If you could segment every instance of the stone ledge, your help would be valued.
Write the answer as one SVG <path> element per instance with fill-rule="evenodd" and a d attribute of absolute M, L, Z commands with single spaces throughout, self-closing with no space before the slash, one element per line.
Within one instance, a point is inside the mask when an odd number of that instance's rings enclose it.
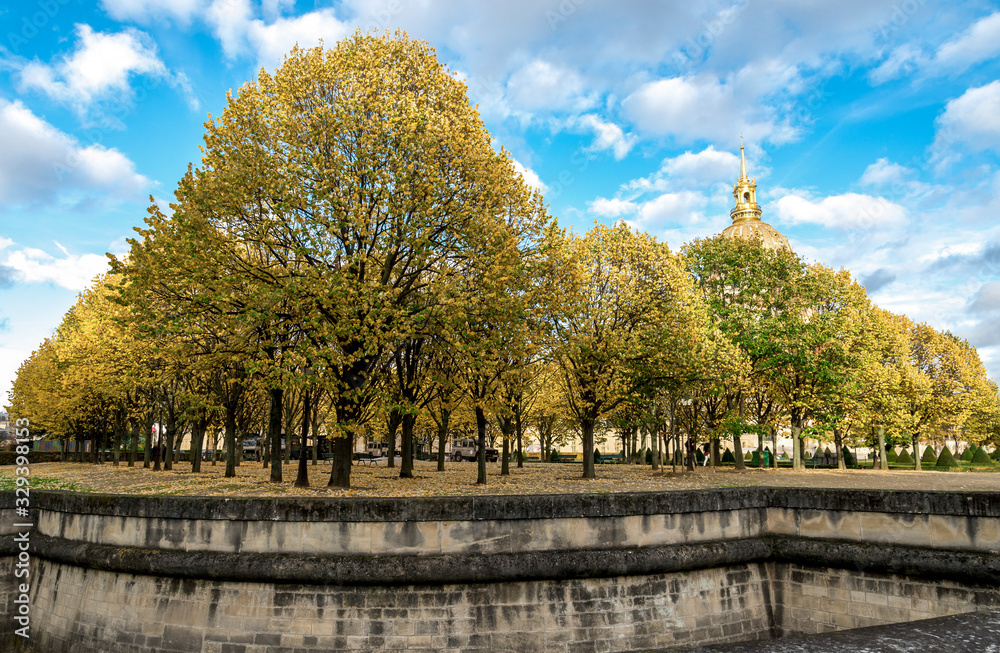
<path fill-rule="evenodd" d="M 797 564 L 808 567 L 827 567 L 905 576 L 924 579 L 948 580 L 976 585 L 1000 586 L 1000 556 L 989 553 L 980 553 L 949 549 L 943 549 L 817 539 L 783 536 L 770 536 L 771 558 L 776 562 Z"/>
<path fill-rule="evenodd" d="M 98 545 L 33 534 L 31 540 L 31 555 L 77 566 L 109 571 L 171 577 L 237 581 L 330 585 L 429 585 L 634 576 L 683 571 L 760 562 L 792 563 L 807 567 L 829 567 L 936 580 L 950 580 L 978 586 L 1000 586 L 1000 556 L 960 551 L 779 536 L 768 536 L 702 543 L 623 549 L 576 550 L 489 554 L 397 555 L 308 555 L 276 553 L 230 553 L 184 552 Z M 0 555 L 15 556 L 12 545 L 4 542 Z"/>
<path fill-rule="evenodd" d="M 768 559 L 772 546 L 767 538 L 750 538 L 720 542 L 625 549 L 578 550 L 488 554 L 448 554 L 432 556 L 396 555 L 341 555 L 315 556 L 276 553 L 227 553 L 183 552 L 98 545 L 33 534 L 31 541 L 31 555 L 75 566 L 117 572 L 180 578 L 321 585 L 431 585 L 539 580 L 557 580 L 655 574 L 717 567 Z"/>
<path fill-rule="evenodd" d="M 441 520 L 464 521 L 616 516 L 654 514 L 675 514 L 765 507 L 767 503 L 767 488 L 725 488 L 727 489 L 609 494 L 545 495 L 506 495 L 467 497 L 370 498 L 362 497 L 298 498 L 253 498 L 115 495 L 50 491 L 35 493 L 32 508 L 60 512 L 136 517 L 154 517 L 170 519 L 215 519 L 260 521 L 333 521 L 356 522 L 427 521 Z M 13 507 L 13 493 L 0 493 L 0 509 Z"/>
<path fill-rule="evenodd" d="M 132 517 L 156 517 L 168 519 L 223 519 L 227 520 L 384 522 L 449 520 L 464 521 L 697 513 L 772 507 L 864 512 L 1000 517 L 1000 493 L 985 492 L 907 491 L 745 487 L 683 491 L 605 494 L 547 495 L 505 495 L 472 497 L 367 498 L 363 497 L 297 498 L 254 498 L 118 495 L 47 491 L 33 493 L 32 510 Z M 14 508 L 14 493 L 0 491 L 0 511 Z"/>

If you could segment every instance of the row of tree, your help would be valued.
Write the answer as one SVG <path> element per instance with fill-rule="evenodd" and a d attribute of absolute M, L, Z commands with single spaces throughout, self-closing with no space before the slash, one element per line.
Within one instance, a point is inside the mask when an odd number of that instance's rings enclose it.
<path fill-rule="evenodd" d="M 695 241 L 677 252 L 626 225 L 596 226 L 583 237 L 561 229 L 503 151 L 497 152 L 461 82 L 440 65 L 429 47 L 399 34 L 390 39 L 357 34 L 332 49 L 293 50 L 280 69 L 243 86 L 207 125 L 201 166 L 188 168 L 167 213 L 154 203 L 128 254 L 79 299 L 56 333 L 20 367 L 8 410 L 57 438 L 107 438 L 117 455 L 127 441 L 129 465 L 137 460 L 139 436 L 164 422 L 169 467 L 182 432 L 190 432 L 193 452 L 222 430 L 228 476 L 238 463 L 237 433 L 264 432 L 272 481 L 280 481 L 291 445 L 282 450 L 282 432 L 304 443 L 321 435 L 332 443 L 331 487 L 349 488 L 355 438 L 384 434 L 410 453 L 418 420 L 436 426 L 440 470 L 453 420 L 474 424 L 480 447 L 477 483 L 486 483 L 485 440 L 491 422 L 501 434 L 506 474 L 508 446 L 521 453 L 528 432 L 550 448 L 569 419 L 577 424 L 584 451 L 594 451 L 596 425 L 617 426 L 626 452 L 635 449 L 636 433 L 648 433 L 655 451 L 679 450 L 683 439 L 713 439 L 713 463 L 719 463 L 719 438 L 734 438 L 737 464 L 742 466 L 741 433 L 771 434 L 787 423 L 796 442 L 827 429 L 837 444 L 860 437 L 921 439 L 958 433 L 981 442 L 998 438 L 998 398 L 973 347 L 964 341 L 876 308 L 849 275 L 762 248 L 759 242 L 717 238 Z M 411 455 L 402 455 L 399 475 L 412 476 Z M 594 459 L 583 456 L 583 477 L 595 476 Z M 309 483 L 303 454 L 297 483 Z"/>

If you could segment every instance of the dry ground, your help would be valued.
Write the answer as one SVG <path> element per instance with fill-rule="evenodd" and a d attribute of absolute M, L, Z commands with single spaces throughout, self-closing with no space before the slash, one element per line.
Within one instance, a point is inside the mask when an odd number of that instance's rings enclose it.
<path fill-rule="evenodd" d="M 582 465 L 529 463 L 522 470 L 512 466 L 510 476 L 500 476 L 500 464 L 488 464 L 488 484 L 476 486 L 476 463 L 448 463 L 446 472 L 436 472 L 436 463 L 417 461 L 414 479 L 398 479 L 398 469 L 387 469 L 383 460 L 375 467 L 355 466 L 352 471 L 353 489 L 346 491 L 326 488 L 331 466 L 325 464 L 309 465 L 311 488 L 293 488 L 297 462 L 285 467 L 282 484 L 270 483 L 270 472 L 257 463 L 242 463 L 235 478 L 223 478 L 224 466 L 204 463 L 200 473 L 192 473 L 190 463 L 176 463 L 172 471 L 153 472 L 142 468 L 88 463 L 35 463 L 29 468 L 34 489 L 59 489 L 122 494 L 271 496 L 433 496 L 664 491 L 747 486 L 861 488 L 979 491 L 1000 491 L 1000 473 L 915 471 L 811 470 L 797 473 L 790 470 L 746 470 L 698 468 L 694 473 L 671 474 L 652 471 L 649 466 L 599 465 L 596 480 L 582 480 Z M 12 488 L 14 467 L 0 467 L 0 489 Z"/>

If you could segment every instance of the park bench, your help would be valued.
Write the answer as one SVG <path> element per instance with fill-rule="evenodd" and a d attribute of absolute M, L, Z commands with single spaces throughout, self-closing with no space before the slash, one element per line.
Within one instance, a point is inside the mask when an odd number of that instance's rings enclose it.
<path fill-rule="evenodd" d="M 354 460 L 360 464 L 372 466 L 376 465 L 377 459 L 374 453 L 366 452 L 355 452 L 354 456 Z"/>
<path fill-rule="evenodd" d="M 595 457 L 595 462 L 599 464 L 617 464 L 621 462 L 621 454 L 602 454 Z"/>
<path fill-rule="evenodd" d="M 575 462 L 577 457 L 576 454 L 559 454 L 558 458 L 558 462 L 562 463 Z"/>

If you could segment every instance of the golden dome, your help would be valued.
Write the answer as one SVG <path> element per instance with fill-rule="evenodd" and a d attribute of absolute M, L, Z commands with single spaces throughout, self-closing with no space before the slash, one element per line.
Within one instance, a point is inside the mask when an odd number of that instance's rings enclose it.
<path fill-rule="evenodd" d="M 741 166 L 741 173 L 737 183 L 734 187 L 734 194 L 735 206 L 730 213 L 733 223 L 721 233 L 723 237 L 751 239 L 759 237 L 764 247 L 768 249 L 792 251 L 788 240 L 777 230 L 760 219 L 762 211 L 756 201 L 756 182 L 747 177 L 743 143 L 741 142 L 740 154 Z"/>
<path fill-rule="evenodd" d="M 742 220 L 734 223 L 722 232 L 723 237 L 750 239 L 757 237 L 761 239 L 763 247 L 767 249 L 792 251 L 788 240 L 776 229 L 759 219 L 753 220 Z"/>

